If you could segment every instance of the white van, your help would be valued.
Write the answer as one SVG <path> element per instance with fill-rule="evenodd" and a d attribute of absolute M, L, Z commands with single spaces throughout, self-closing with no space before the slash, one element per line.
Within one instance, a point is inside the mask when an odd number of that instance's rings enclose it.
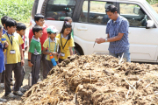
<path fill-rule="evenodd" d="M 58 30 L 61 30 L 63 23 L 63 17 L 72 17 L 73 21 L 73 27 L 75 39 L 74 38 L 76 47 L 75 48 L 79 54 L 83 55 L 84 54 L 86 55 L 94 53 L 97 54 L 108 54 L 108 49 L 109 43 L 100 44 L 99 46 L 97 43 L 93 49 L 94 42 L 97 37 L 106 37 L 105 31 L 107 22 L 109 19 L 105 12 L 105 9 L 108 5 L 113 4 L 118 7 L 118 11 L 120 15 L 128 19 L 129 23 L 130 23 L 129 32 L 130 51 L 131 55 L 131 60 L 133 61 L 146 62 L 157 62 L 158 58 L 158 15 L 147 2 L 148 1 L 142 0 L 35 0 L 32 12 L 32 16 L 37 13 L 42 13 L 45 17 L 45 22 L 48 26 L 52 25 L 56 26 Z"/>

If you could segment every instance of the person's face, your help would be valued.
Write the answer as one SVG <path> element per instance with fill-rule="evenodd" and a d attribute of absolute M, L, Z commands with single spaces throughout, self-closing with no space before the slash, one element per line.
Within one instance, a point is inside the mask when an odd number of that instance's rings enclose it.
<path fill-rule="evenodd" d="M 71 32 L 71 28 L 65 28 L 64 33 L 66 35 L 67 35 Z"/>
<path fill-rule="evenodd" d="M 52 33 L 48 36 L 50 36 L 50 38 L 55 38 L 57 33 Z"/>
<path fill-rule="evenodd" d="M 109 11 L 110 12 L 107 12 L 108 17 L 112 20 L 116 20 L 117 15 L 117 11 L 113 13 Z"/>
<path fill-rule="evenodd" d="M 42 36 L 43 32 L 41 29 L 40 31 L 36 32 L 35 31 L 35 35 L 39 38 Z"/>
<path fill-rule="evenodd" d="M 45 23 L 44 19 L 40 18 L 37 22 L 36 20 L 36 24 L 39 26 L 43 27 L 44 23 Z"/>
<path fill-rule="evenodd" d="M 22 36 L 25 35 L 25 30 L 21 30 L 16 32 L 18 33 Z"/>
<path fill-rule="evenodd" d="M 3 28 L 1 28 L 0 33 L 0 37 L 2 37 L 3 31 L 2 32 Z"/>
<path fill-rule="evenodd" d="M 16 31 L 16 26 L 13 26 L 9 27 L 8 25 L 7 29 L 8 33 L 12 34 L 13 33 Z"/>

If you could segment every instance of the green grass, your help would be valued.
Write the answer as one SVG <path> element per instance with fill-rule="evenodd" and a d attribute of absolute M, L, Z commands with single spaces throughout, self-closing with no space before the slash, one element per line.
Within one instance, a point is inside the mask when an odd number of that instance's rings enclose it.
<path fill-rule="evenodd" d="M 31 12 L 33 5 L 34 0 L 0 0 L 0 18 L 4 16 L 8 16 L 16 20 L 17 21 L 28 22 L 29 17 L 31 16 Z"/>

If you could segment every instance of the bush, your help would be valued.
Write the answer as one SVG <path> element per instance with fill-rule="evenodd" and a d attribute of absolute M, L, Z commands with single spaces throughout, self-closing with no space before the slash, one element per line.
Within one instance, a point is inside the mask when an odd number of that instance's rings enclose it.
<path fill-rule="evenodd" d="M 150 4 L 158 3 L 158 0 L 148 0 L 146 1 Z"/>
<path fill-rule="evenodd" d="M 17 21 L 21 21 L 26 22 L 31 15 L 31 12 L 33 5 L 34 0 L 1 0 L 0 7 L 0 18 L 6 15 L 16 20 Z"/>

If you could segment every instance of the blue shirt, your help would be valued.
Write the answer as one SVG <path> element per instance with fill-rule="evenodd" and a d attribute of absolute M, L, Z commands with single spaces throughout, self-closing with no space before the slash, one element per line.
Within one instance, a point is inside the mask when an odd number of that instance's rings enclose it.
<path fill-rule="evenodd" d="M 129 50 L 129 46 L 128 35 L 129 22 L 124 17 L 120 16 L 119 16 L 116 21 L 110 20 L 108 21 L 106 30 L 106 34 L 109 34 L 109 38 L 112 38 L 116 36 L 120 33 L 124 33 L 124 34 L 121 40 L 113 42 L 110 42 L 109 49 L 110 52 L 116 54 L 122 53 L 126 51 L 127 50 Z"/>
<path fill-rule="evenodd" d="M 3 34 L 5 34 L 7 32 L 3 27 Z"/>

